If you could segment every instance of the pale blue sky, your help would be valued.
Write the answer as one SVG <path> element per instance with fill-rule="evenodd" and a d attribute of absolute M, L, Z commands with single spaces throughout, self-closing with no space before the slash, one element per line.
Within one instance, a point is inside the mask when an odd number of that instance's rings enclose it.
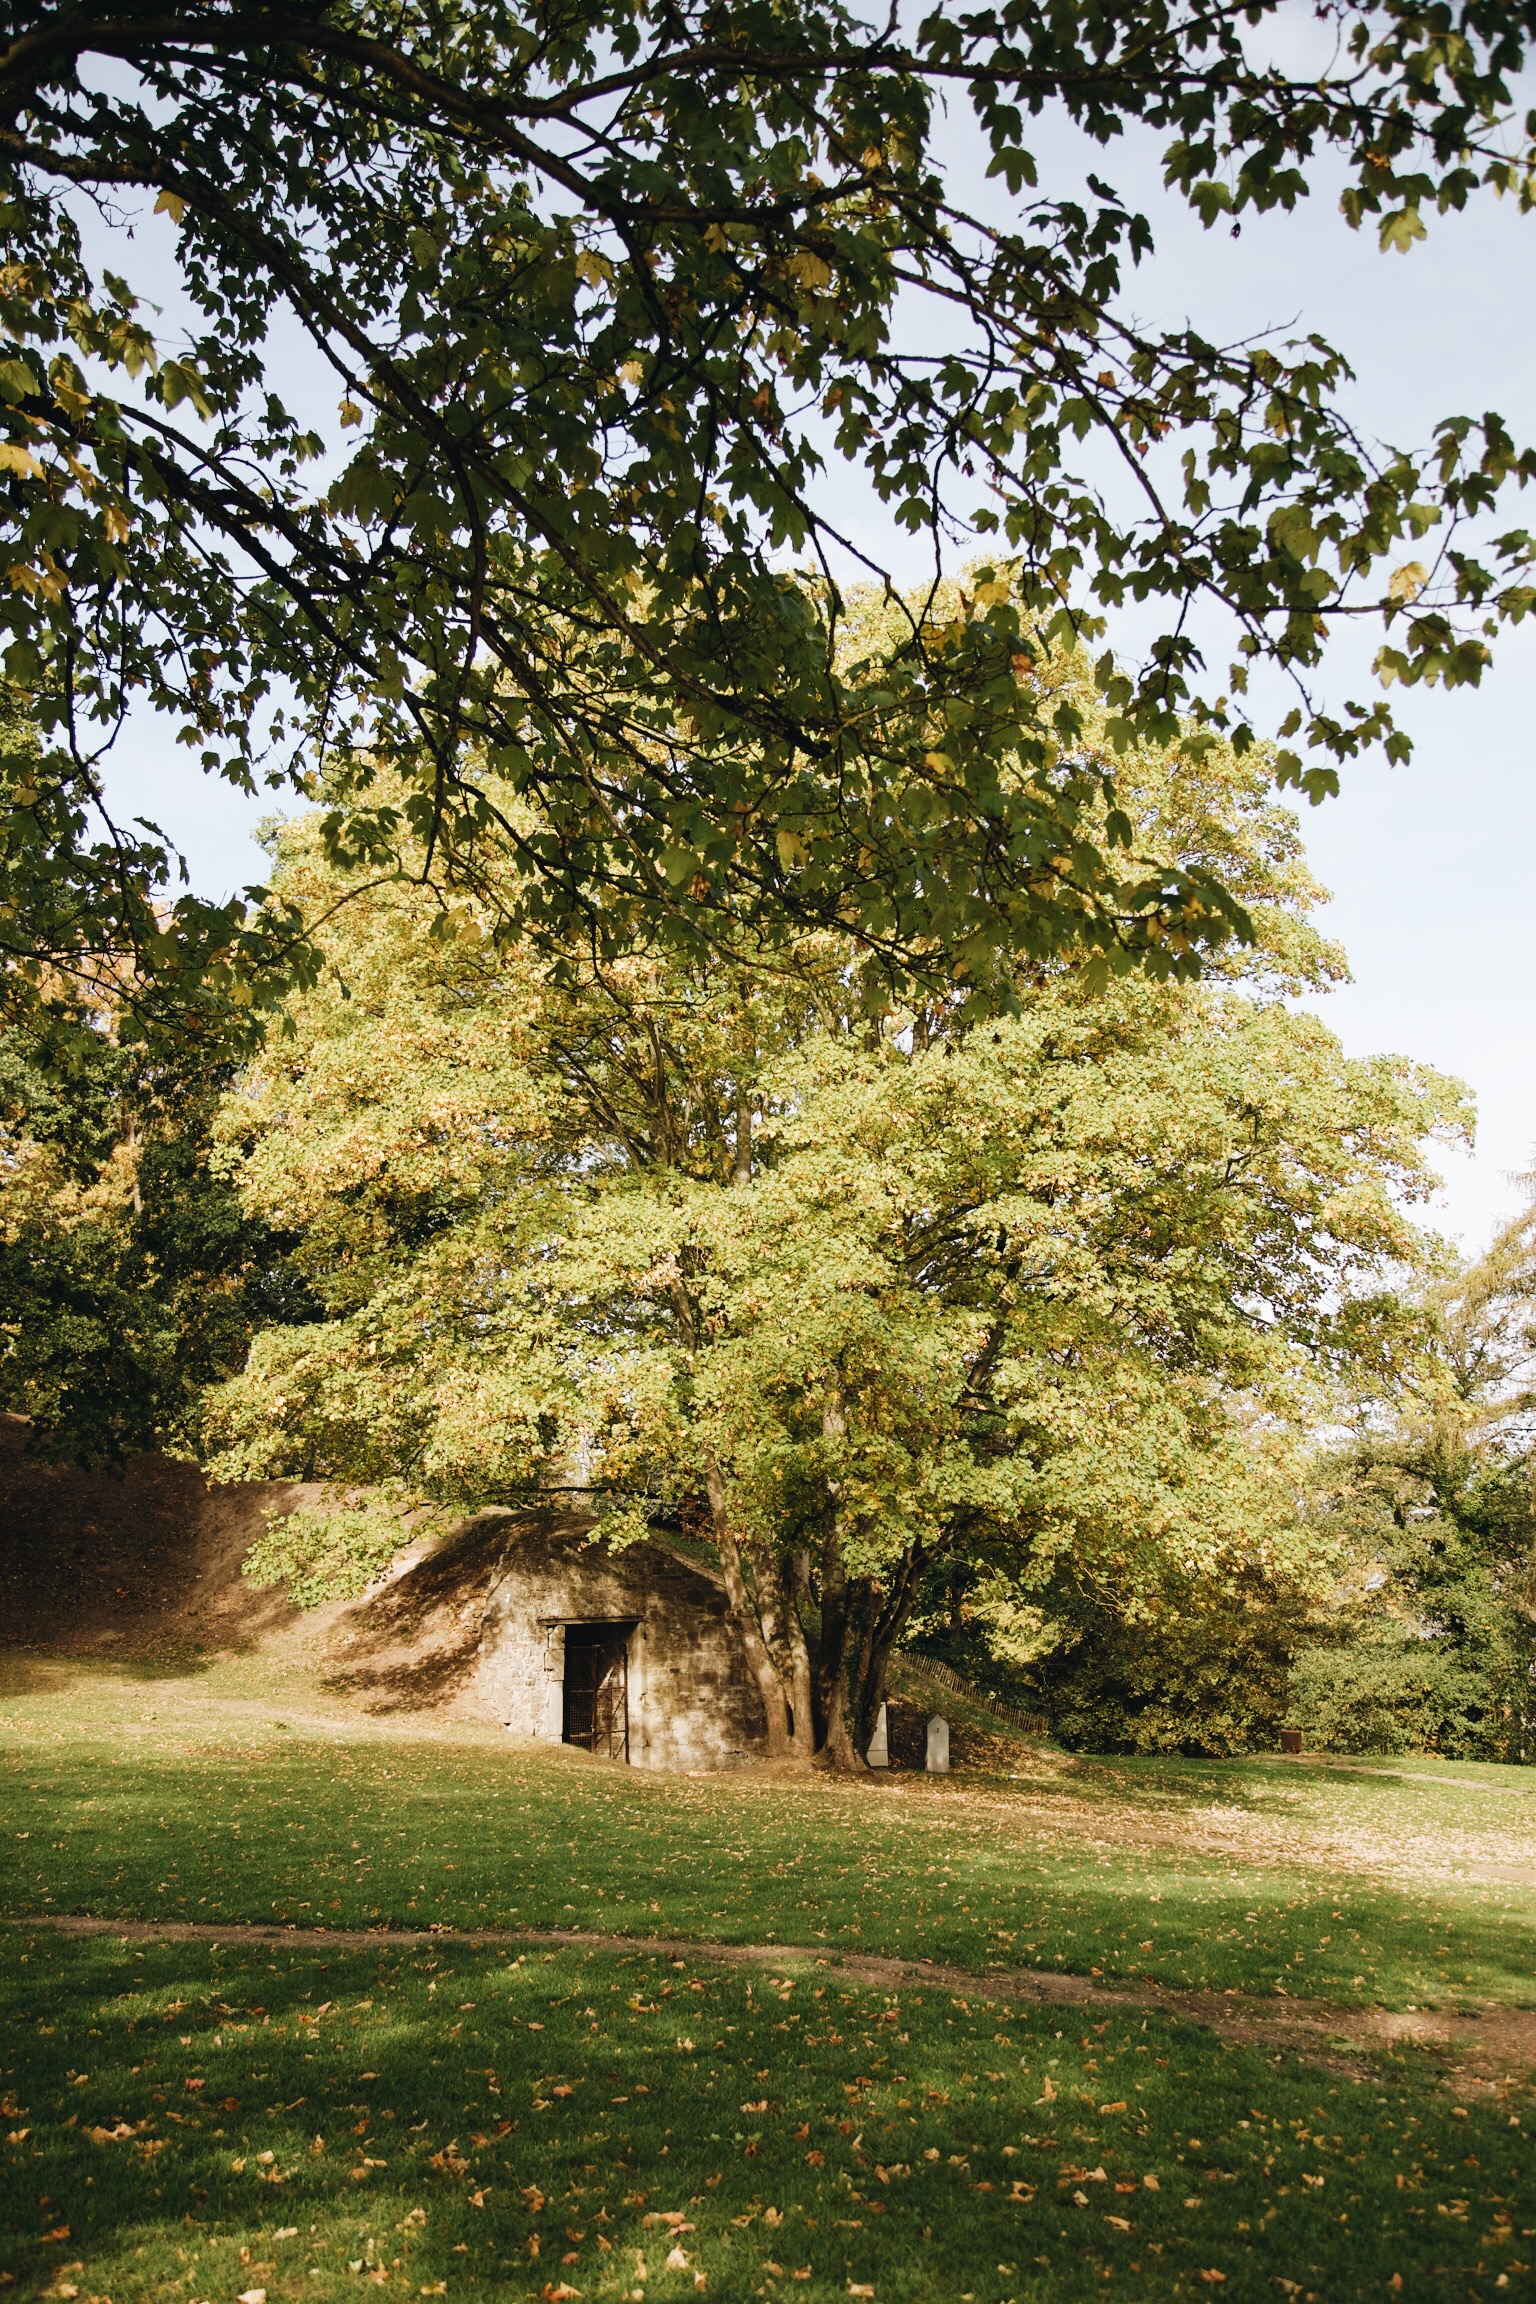
<path fill-rule="evenodd" d="M 1447 1187 L 1433 1219 L 1475 1249 L 1519 1200 L 1508 1176 L 1536 1158 L 1536 1063 L 1532 1063 L 1536 978 L 1530 887 L 1536 844 L 1536 631 L 1508 641 L 1481 692 L 1413 694 L 1399 706 L 1418 748 L 1410 767 L 1348 770 L 1342 798 L 1306 812 L 1305 831 L 1316 871 L 1334 893 L 1327 924 L 1349 951 L 1355 979 L 1320 1005 L 1353 1054 L 1397 1050 L 1460 1075 L 1475 1091 L 1481 1116 L 1477 1154 L 1444 1158 Z M 1348 353 L 1360 377 L 1351 404 L 1361 427 L 1400 446 L 1416 445 L 1443 414 L 1500 408 L 1522 440 L 1536 435 L 1536 218 L 1521 219 L 1508 204 L 1480 203 L 1474 215 L 1440 222 L 1410 258 L 1378 255 L 1372 239 L 1347 232 L 1328 196 L 1299 218 L 1274 218 L 1209 235 L 1159 198 L 1151 150 L 1123 147 L 1090 163 L 1149 207 L 1160 243 L 1129 299 L 1141 317 L 1168 323 L 1186 317 L 1227 340 L 1267 327 L 1318 329 Z M 186 852 L 196 885 L 214 894 L 260 877 L 264 860 L 251 835 L 266 808 L 205 780 L 188 759 L 147 724 L 125 735 L 111 777 L 118 808 L 155 816 Z M 1064 189 L 1083 158 L 1066 138 L 1040 135 L 1045 190 Z M 1334 701 L 1364 686 L 1362 651 L 1351 648 L 1325 682 Z M 849 494 L 848 511 L 872 544 L 881 543 L 872 514 Z M 1536 527 L 1536 501 L 1509 512 Z M 998 200 L 997 188 L 968 187 L 973 198 Z"/>

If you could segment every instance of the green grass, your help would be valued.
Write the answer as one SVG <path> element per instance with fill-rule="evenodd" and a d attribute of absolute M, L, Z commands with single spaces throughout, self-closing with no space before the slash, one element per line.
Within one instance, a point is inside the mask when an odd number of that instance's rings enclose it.
<path fill-rule="evenodd" d="M 8 1843 L 0 1910 L 340 1925 L 548 1926 L 867 1949 L 965 1966 L 1041 1966 L 1150 1978 L 1180 1988 L 1261 1990 L 1404 2007 L 1489 1999 L 1536 2002 L 1536 1897 L 1527 1890 L 1444 1881 L 1426 1890 L 1290 1860 L 1264 1866 L 1114 1845 L 1116 1815 L 1133 1802 L 1156 1810 L 1172 1832 L 1191 1805 L 1239 1806 L 1332 1831 L 1354 1812 L 1387 1844 L 1410 1828 L 1434 1833 L 1459 1794 L 1441 1785 L 1272 1763 L 1103 1765 L 1072 1770 L 1067 1789 L 1102 1808 L 1102 1844 L 1056 1834 L 1018 1796 L 1062 1791 L 1060 1775 L 1020 1776 L 980 1787 L 907 1778 L 871 1790 L 779 1781 L 643 1777 L 562 1752 L 500 1747 L 480 1731 L 413 1742 L 339 1723 L 323 1736 L 272 1711 L 242 1718 L 149 1691 L 126 1720 L 86 1692 L 7 1701 L 0 1716 L 0 1832 Z M 1531 1830 L 1532 1808 L 1513 1798 L 1473 1821 Z M 1476 1780 L 1521 1779 L 1523 1771 L 1482 1769 Z"/>
<path fill-rule="evenodd" d="M 1525 2096 L 1452 2095 L 1433 2056 L 1352 2054 L 1327 2071 L 1141 2008 L 1078 2014 L 948 1991 L 859 1989 L 827 1964 L 855 1949 L 1001 1971 L 1042 1966 L 1355 2004 L 1536 2000 L 1531 1887 L 1444 1879 L 1431 1890 L 1342 1860 L 1348 1834 L 1390 1851 L 1455 1844 L 1467 1862 L 1518 1873 L 1532 1858 L 1535 1776 L 1417 1761 L 1354 1771 L 1276 1762 L 1067 1764 L 1022 1745 L 1010 1778 L 848 1787 L 756 1778 L 654 1779 L 459 1727 L 364 1722 L 256 1663 L 154 1676 L 16 1663 L 0 1718 L 0 2186 L 0 2291 L 131 2304 L 227 2304 L 260 2288 L 271 2304 L 344 2295 L 628 2299 L 875 2296 L 879 2304 L 997 2304 L 1112 2294 L 1237 2298 L 1473 2297 L 1525 2292 L 1536 2248 Z M 125 1918 L 344 1925 L 552 1926 L 785 1945 L 782 1957 L 753 1973 L 623 1951 L 151 1944 L 58 1938 L 24 1916 L 72 1910 Z M 1190 1854 L 1177 1844 L 1216 1808 L 1274 1835 L 1272 1862 Z M 1124 1833 L 1150 1818 L 1170 1846 L 1132 1847 Z"/>
<path fill-rule="evenodd" d="M 262 2287 L 271 2303 L 345 2295 L 483 2297 L 683 2298 L 797 2294 L 822 2304 L 868 2287 L 879 2300 L 1083 2298 L 1106 2291 L 1273 2300 L 1278 2276 L 1316 2297 L 1382 2295 L 1395 2272 L 1409 2295 L 1480 2293 L 1502 2269 L 1517 2284 L 1532 2253 L 1529 2147 L 1500 2110 L 1455 2107 L 1429 2075 L 1398 2063 L 1362 2081 L 1227 2047 L 1191 2025 L 1137 2012 L 1089 2023 L 932 1991 L 893 1995 L 852 1989 L 788 1959 L 767 1978 L 612 1954 L 368 1954 L 62 1941 L 0 1935 L 6 2120 L 0 2260 L 21 2293 L 222 2300 Z"/>

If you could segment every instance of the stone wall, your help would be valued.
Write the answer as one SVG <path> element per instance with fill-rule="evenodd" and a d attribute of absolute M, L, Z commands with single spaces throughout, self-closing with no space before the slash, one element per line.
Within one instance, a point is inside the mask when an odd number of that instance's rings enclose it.
<path fill-rule="evenodd" d="M 761 1754 L 766 1742 L 762 1710 L 718 1581 L 658 1541 L 646 1541 L 616 1555 L 593 1542 L 585 1526 L 527 1527 L 511 1539 L 487 1598 L 480 1644 L 478 1697 L 514 1733 L 557 1743 L 563 1738 L 564 1629 L 582 1623 L 628 1626 L 629 1753 L 631 1765 L 670 1770 L 734 1767 Z"/>

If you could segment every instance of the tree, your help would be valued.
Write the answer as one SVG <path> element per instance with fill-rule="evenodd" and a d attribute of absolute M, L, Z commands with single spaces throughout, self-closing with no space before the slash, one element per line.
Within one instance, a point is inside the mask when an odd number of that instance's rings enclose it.
<path fill-rule="evenodd" d="M 1340 620 L 1381 622 L 1383 680 L 1477 680 L 1495 628 L 1529 608 L 1528 537 L 1479 525 L 1536 466 L 1497 416 L 1446 421 L 1425 454 L 1369 450 L 1334 402 L 1346 366 L 1324 343 L 1238 345 L 1135 325 L 1122 294 L 1152 232 L 1100 177 L 1042 191 L 1026 123 L 1050 114 L 1103 146 L 1135 127 L 1162 138 L 1168 184 L 1213 228 L 1310 198 L 1316 171 L 1343 170 L 1345 218 L 1400 251 L 1484 187 L 1530 199 L 1529 159 L 1510 109 L 1531 26 L 1522 6 L 1365 0 L 1328 54 L 1286 65 L 1275 0 L 1058 10 L 1027 0 L 930 13 L 910 31 L 838 5 L 510 7 L 505 0 L 186 0 L 170 9 L 60 1 L 16 19 L 0 60 L 0 460 L 11 523 L 2 660 L 42 715 L 51 808 L 100 815 L 102 752 L 136 698 L 168 712 L 211 772 L 286 780 L 325 805 L 338 855 L 467 887 L 508 938 L 579 930 L 600 957 L 662 929 L 696 958 L 709 938 L 822 929 L 848 936 L 888 981 L 963 979 L 992 1000 L 1019 956 L 1073 948 L 1182 969 L 1244 927 L 1218 882 L 1145 869 L 1113 809 L 1086 827 L 1104 772 L 1032 677 L 1035 646 L 1083 638 L 1127 600 L 1164 611 L 1139 676 L 1099 663 L 1111 765 L 1125 742 L 1248 744 L 1247 673 L 1267 661 L 1298 683 L 1276 774 L 1319 795 L 1364 744 L 1404 749 L 1381 698 L 1329 712 L 1306 684 Z M 842 648 L 843 576 L 861 552 L 838 528 L 820 475 L 838 458 L 939 555 L 964 535 L 997 551 L 961 618 L 910 621 L 863 656 Z M 935 119 L 946 104 L 988 159 L 996 204 L 967 215 Z M 149 324 L 144 251 L 173 233 L 186 333 L 159 343 Z M 1206 681 L 1193 627 L 1208 606 L 1236 630 L 1235 660 Z M 161 842 L 105 836 L 141 884 Z M 213 940 L 240 967 L 261 961 L 231 917 Z"/>
<path fill-rule="evenodd" d="M 119 1466 L 127 1453 L 156 1447 L 184 1451 L 201 1389 L 240 1368 L 256 1327 L 306 1317 L 306 1298 L 285 1267 L 282 1240 L 244 1214 L 227 1180 L 209 1167 L 209 1127 L 234 1072 L 233 1054 L 209 1040 L 147 1028 L 125 1037 L 122 1008 L 83 1008 L 68 980 L 41 976 L 28 1009 L 0 1028 L 0 1409 L 29 1418 L 33 1447 L 55 1457 Z"/>
<path fill-rule="evenodd" d="M 1533 1490 L 1532 1417 L 1536 1368 L 1536 1209 L 1527 1206 L 1473 1263 L 1452 1269 L 1396 1306 L 1390 1384 L 1356 1389 L 1346 1443 L 1325 1456 L 1315 1475 L 1318 1523 L 1338 1547 L 1342 1572 L 1324 1635 L 1299 1654 L 1293 1678 L 1291 1710 L 1317 1740 L 1342 1750 L 1431 1750 L 1454 1757 L 1525 1761 L 1536 1756 L 1536 1497 Z"/>
<path fill-rule="evenodd" d="M 1130 1597 L 1176 1566 L 1196 1576 L 1235 1555 L 1261 1568 L 1295 1548 L 1294 1452 L 1275 1436 L 1314 1360 L 1338 1349 L 1332 1293 L 1414 1242 L 1392 1194 L 1427 1189 L 1421 1138 L 1457 1120 L 1457 1092 L 1409 1065 L 1348 1063 L 1324 1029 L 1273 995 L 1338 966 L 1304 918 L 1310 891 L 1290 820 L 1264 802 L 1264 763 L 1208 752 L 1198 789 L 1161 753 L 1128 766 L 1125 797 L 1149 849 L 1222 855 L 1262 935 L 1242 981 L 1223 988 L 1132 980 L 1093 990 L 1078 970 L 1040 969 L 1016 1016 L 966 1031 L 959 997 L 871 1019 L 859 1006 L 854 945 L 825 935 L 745 964 L 654 955 L 556 970 L 537 950 L 432 939 L 426 899 L 400 888 L 340 911 L 320 825 L 290 827 L 282 881 L 287 898 L 318 917 L 330 966 L 228 1101 L 223 1122 L 249 1212 L 299 1235 L 296 1258 L 329 1318 L 257 1338 L 245 1372 L 211 1396 L 208 1426 L 226 1473 L 394 1483 L 394 1499 L 460 1506 L 576 1485 L 595 1494 L 603 1533 L 621 1543 L 669 1512 L 718 1556 L 776 1750 L 859 1766 L 895 1645 L 930 1579 L 962 1563 L 1029 1590 L 1069 1553 L 1083 1579 Z M 268 1567 L 354 1577 L 399 1538 L 398 1521 L 354 1516 L 279 1537 Z M 1091 688 L 1091 668 L 1066 664 L 1058 685 Z"/>

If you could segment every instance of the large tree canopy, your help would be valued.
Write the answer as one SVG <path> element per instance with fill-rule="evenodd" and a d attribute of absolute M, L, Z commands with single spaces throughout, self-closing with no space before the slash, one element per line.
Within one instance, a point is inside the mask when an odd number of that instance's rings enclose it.
<path fill-rule="evenodd" d="M 1209 755 L 1198 787 L 1157 755 L 1127 762 L 1124 798 L 1148 847 L 1219 857 L 1250 908 L 1258 939 L 1239 985 L 1118 983 L 1095 996 L 1077 968 L 1041 969 L 1014 1017 L 961 1031 L 955 1001 L 861 1017 L 850 943 L 822 933 L 749 966 L 643 955 L 556 968 L 534 949 L 434 938 L 428 897 L 399 887 L 343 908 L 315 819 L 286 832 L 282 887 L 317 922 L 328 965 L 227 1098 L 221 1121 L 249 1216 L 284 1233 L 324 1315 L 265 1329 L 242 1373 L 209 1395 L 207 1428 L 221 1473 L 387 1484 L 385 1509 L 284 1523 L 257 1563 L 311 1595 L 366 1577 L 399 1542 L 402 1499 L 455 1508 L 588 1487 L 617 1540 L 670 1512 L 717 1553 L 776 1744 L 853 1765 L 871 1730 L 889 1656 L 926 1584 L 960 1566 L 1028 1594 L 1064 1556 L 1096 1588 L 1131 1604 L 1174 1564 L 1205 1581 L 1304 1551 L 1293 1424 L 1319 1370 L 1363 1351 L 1347 1299 L 1385 1261 L 1416 1256 L 1419 1237 L 1394 1200 L 1430 1188 L 1422 1137 L 1459 1119 L 1455 1086 L 1396 1061 L 1348 1062 L 1327 1030 L 1273 995 L 1338 967 L 1304 916 L 1311 891 L 1289 818 L 1264 803 L 1261 764 Z"/>
<path fill-rule="evenodd" d="M 1041 185 L 1032 125 L 1053 116 L 1103 146 L 1139 126 L 1159 139 L 1172 191 L 1225 230 L 1343 173 L 1345 215 L 1400 250 L 1484 186 L 1529 197 L 1528 157 L 1509 97 L 1534 21 L 1528 4 L 1319 7 L 1314 60 L 1275 5 L 1179 0 L 1062 8 L 1024 0 L 873 21 L 830 0 L 692 5 L 426 0 L 87 6 L 12 8 L 0 61 L 0 465 L 10 526 L 0 628 L 7 674 L 37 696 L 66 806 L 95 802 L 103 746 L 137 697 L 170 713 L 209 768 L 246 780 L 277 768 L 332 805 L 334 836 L 391 870 L 404 833 L 421 868 L 517 899 L 516 931 L 579 918 L 598 949 L 621 948 L 642 924 L 835 926 L 892 974 L 935 949 L 984 987 L 990 959 L 1083 944 L 1180 967 L 1241 923 L 1207 876 L 1145 867 L 1115 816 L 1082 817 L 1125 739 L 1200 741 L 1212 721 L 1244 743 L 1246 671 L 1269 659 L 1305 682 L 1340 619 L 1381 619 L 1387 678 L 1476 680 L 1498 621 L 1526 611 L 1528 538 L 1487 524 L 1505 487 L 1536 469 L 1496 416 L 1445 421 L 1423 454 L 1371 449 L 1337 408 L 1344 362 L 1319 340 L 1263 345 L 1134 324 L 1121 293 L 1151 231 L 1100 177 Z M 839 457 L 938 556 L 967 537 L 1009 564 L 942 621 L 902 618 L 850 649 L 838 584 L 859 555 L 821 475 Z M 1037 647 L 1128 602 L 1151 603 L 1161 625 L 1137 677 L 1102 664 L 1108 753 L 1085 758 L 1076 721 L 1033 678 Z M 1277 772 L 1318 792 L 1364 743 L 1398 744 L 1380 697 L 1328 712 L 1301 688 Z M 1235 661 L 1203 671 L 1195 631 L 1208 610 L 1228 619 Z M 177 270 L 186 326 L 157 341 L 150 303 Z M 492 820 L 523 858 L 514 884 L 477 861 Z M 979 151 L 994 183 L 981 213 L 962 196 Z M 48 921 L 47 844 L 22 841 Z"/>

